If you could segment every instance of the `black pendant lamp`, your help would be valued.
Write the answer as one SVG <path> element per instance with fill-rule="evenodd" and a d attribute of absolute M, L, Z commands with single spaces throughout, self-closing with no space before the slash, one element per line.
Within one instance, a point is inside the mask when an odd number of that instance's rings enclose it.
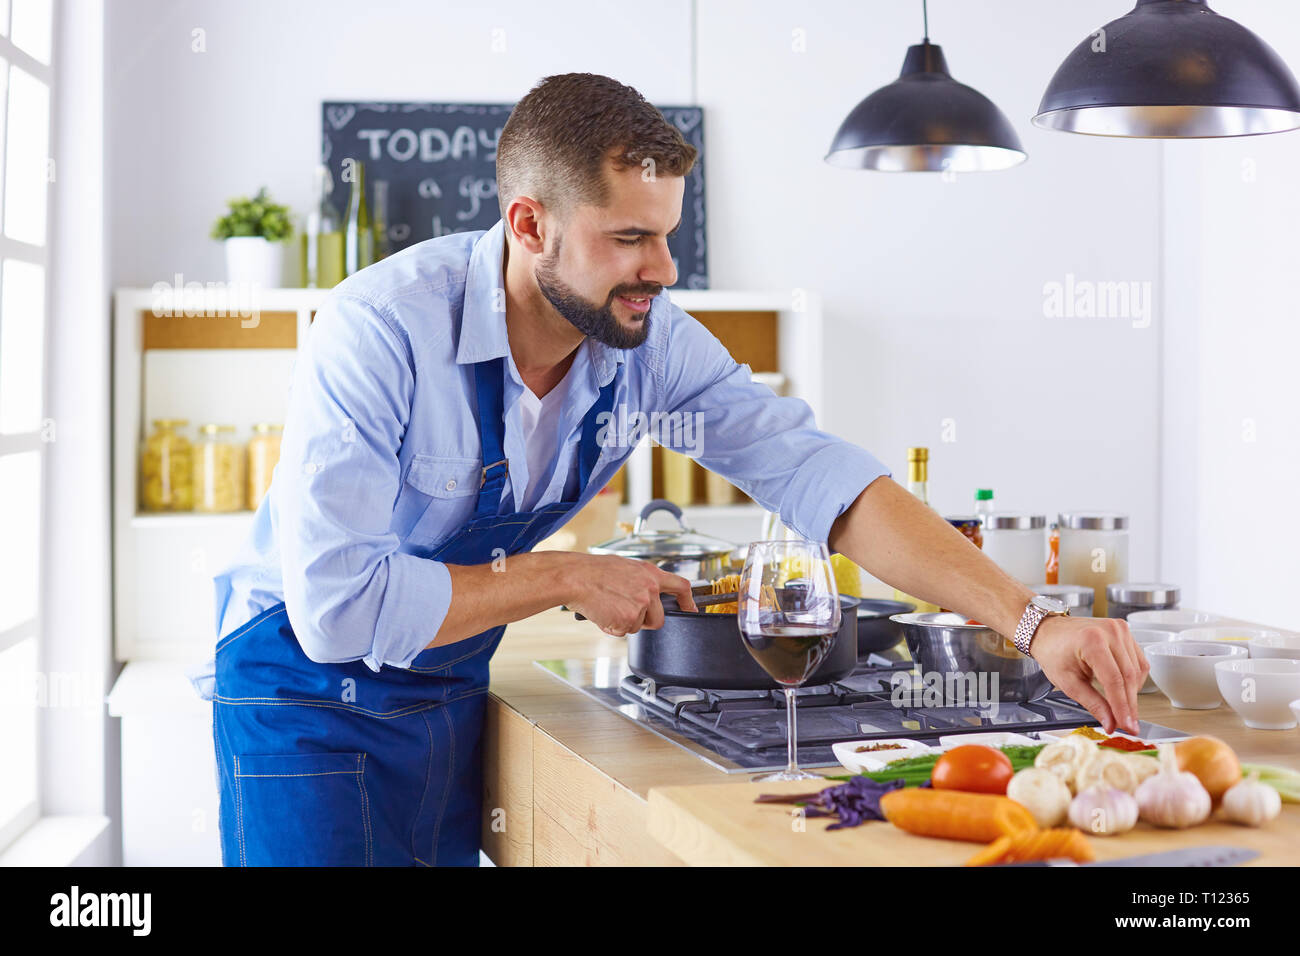
<path fill-rule="evenodd" d="M 1238 23 L 1211 10 L 1205 0 L 1139 0 L 1133 10 L 1084 40 L 1071 52 L 1051 80 L 1033 122 L 1040 127 L 1078 133 L 1119 137 L 1188 138 L 1241 136 L 1280 132 L 1300 127 L 1300 89 L 1285 62 L 1264 41 Z"/>
<path fill-rule="evenodd" d="M 941 48 L 928 42 L 928 12 L 923 1 L 925 28 L 923 43 L 909 47 L 899 79 L 871 93 L 854 108 L 837 131 L 824 161 L 837 167 L 898 172 L 972 172 L 1005 169 L 1023 162 L 1027 156 L 1010 121 L 985 95 L 951 78 Z"/>

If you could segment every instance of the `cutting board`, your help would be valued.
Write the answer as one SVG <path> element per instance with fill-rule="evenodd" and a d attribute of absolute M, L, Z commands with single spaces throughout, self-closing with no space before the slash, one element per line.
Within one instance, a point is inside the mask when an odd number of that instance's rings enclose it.
<path fill-rule="evenodd" d="M 690 865 L 911 866 L 960 865 L 981 848 L 982 844 L 917 837 L 882 821 L 830 832 L 825 831 L 834 819 L 796 817 L 793 806 L 753 803 L 760 793 L 807 793 L 820 788 L 814 780 L 756 784 L 750 782 L 654 788 L 649 791 L 648 829 L 652 837 Z M 1098 860 L 1153 853 L 1200 845 L 1226 845 L 1253 848 L 1261 854 L 1248 865 L 1300 865 L 1300 804 L 1284 804 L 1281 816 L 1259 830 L 1215 821 L 1181 831 L 1161 830 L 1142 823 L 1134 830 L 1121 836 L 1088 838 Z"/>

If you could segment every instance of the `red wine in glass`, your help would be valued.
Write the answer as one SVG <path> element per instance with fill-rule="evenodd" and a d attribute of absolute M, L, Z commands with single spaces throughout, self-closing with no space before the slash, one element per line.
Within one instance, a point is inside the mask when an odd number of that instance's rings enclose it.
<path fill-rule="evenodd" d="M 815 625 L 784 624 L 753 632 L 742 631 L 742 636 L 752 656 L 772 678 L 783 685 L 795 687 L 801 686 L 817 669 L 828 655 L 837 633 Z"/>

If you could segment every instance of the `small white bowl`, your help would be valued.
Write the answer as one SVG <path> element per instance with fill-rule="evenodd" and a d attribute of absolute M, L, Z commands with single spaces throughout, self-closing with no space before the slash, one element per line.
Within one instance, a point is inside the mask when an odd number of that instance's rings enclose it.
<path fill-rule="evenodd" d="M 1182 631 L 1179 636 L 1182 641 L 1221 642 L 1241 647 L 1247 650 L 1249 657 L 1249 644 L 1254 638 L 1281 636 L 1278 631 L 1231 625 L 1218 625 L 1220 626 L 1190 628 Z"/>
<path fill-rule="evenodd" d="M 1034 746 L 1041 742 L 1025 735 L 1012 732 L 981 732 L 975 733 L 944 735 L 939 738 L 939 748 L 946 751 L 959 746 L 970 744 L 977 744 L 997 748 L 1008 746 Z"/>
<path fill-rule="evenodd" d="M 1213 665 L 1226 658 L 1247 659 L 1247 648 L 1227 642 L 1195 642 L 1176 640 L 1168 642 L 1147 644 L 1143 649 L 1150 664 L 1150 675 L 1159 689 L 1168 696 L 1173 706 L 1182 709 L 1206 710 L 1217 708 L 1222 702 Z"/>
<path fill-rule="evenodd" d="M 1189 609 L 1172 609 L 1170 610 L 1138 611 L 1130 614 L 1127 619 L 1130 628 L 1150 628 L 1177 632 L 1196 627 L 1212 626 L 1223 623 L 1225 619 L 1220 615 Z"/>
<path fill-rule="evenodd" d="M 1297 719 L 1290 706 L 1300 694 L 1300 660 L 1280 659 L 1231 659 L 1218 661 L 1214 666 L 1219 689 L 1224 699 L 1251 728 L 1266 730 L 1287 730 L 1297 726 Z"/>
<path fill-rule="evenodd" d="M 1175 631 L 1140 628 L 1131 628 L 1130 632 L 1137 643 L 1142 646 L 1153 643 L 1162 643 L 1179 639 L 1179 633 Z M 1139 691 L 1140 694 L 1147 694 L 1157 692 L 1158 690 L 1149 673 L 1143 686 Z"/>
<path fill-rule="evenodd" d="M 918 740 L 903 738 L 889 738 L 891 739 L 856 740 L 834 743 L 832 747 L 833 753 L 844 768 L 854 773 L 871 772 L 882 769 L 886 764 L 899 759 L 921 755 L 932 752 L 935 748 Z M 901 749 L 880 750 L 858 753 L 855 748 L 881 744 L 901 744 Z"/>
<path fill-rule="evenodd" d="M 1290 659 L 1300 659 L 1300 635 L 1277 633 L 1272 636 L 1252 638 L 1248 643 L 1251 658 L 1259 659 L 1281 658 Z"/>

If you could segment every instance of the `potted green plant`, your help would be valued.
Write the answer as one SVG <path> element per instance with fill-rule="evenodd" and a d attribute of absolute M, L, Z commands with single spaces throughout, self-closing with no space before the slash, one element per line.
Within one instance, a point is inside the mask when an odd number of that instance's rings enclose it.
<path fill-rule="evenodd" d="M 273 202 L 263 186 L 252 199 L 237 197 L 228 201 L 229 211 L 218 219 L 212 228 L 211 237 L 224 241 L 229 281 L 254 284 L 270 288 L 281 287 L 285 241 L 291 236 L 293 229 L 288 208 Z"/>

